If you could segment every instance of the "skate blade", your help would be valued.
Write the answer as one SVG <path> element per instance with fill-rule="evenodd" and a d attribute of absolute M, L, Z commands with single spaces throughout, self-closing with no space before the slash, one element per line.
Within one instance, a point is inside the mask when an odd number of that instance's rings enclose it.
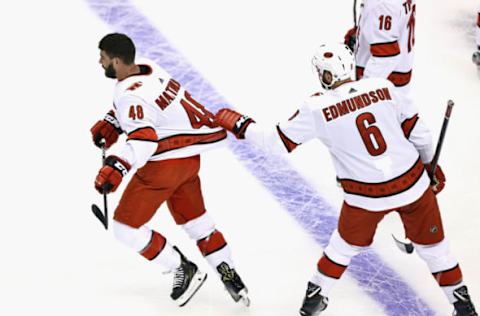
<path fill-rule="evenodd" d="M 180 296 L 176 301 L 179 306 L 181 307 L 187 304 L 189 301 L 195 294 L 203 284 L 205 281 L 207 277 L 206 273 L 199 270 L 198 269 L 189 285 L 189 286 L 185 292 L 185 293 Z"/>
<path fill-rule="evenodd" d="M 241 302 L 247 307 L 251 306 L 250 305 L 250 300 L 245 289 L 242 289 L 238 294 L 240 297 Z"/>
<path fill-rule="evenodd" d="M 246 290 L 244 289 L 237 293 L 238 297 L 239 298 L 235 300 L 236 302 L 241 301 L 246 307 L 250 306 L 250 298 L 249 298 Z"/>

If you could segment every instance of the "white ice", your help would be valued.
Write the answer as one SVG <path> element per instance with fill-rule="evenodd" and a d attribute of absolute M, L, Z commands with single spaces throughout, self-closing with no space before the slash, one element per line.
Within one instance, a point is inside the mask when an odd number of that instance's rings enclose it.
<path fill-rule="evenodd" d="M 168 298 L 172 278 L 117 243 L 110 232 L 105 232 L 90 212 L 91 202 L 101 203 L 101 197 L 93 188 L 93 180 L 100 163 L 100 153 L 90 142 L 89 128 L 111 105 L 112 82 L 105 79 L 98 63 L 97 40 L 112 30 L 93 13 L 83 0 L 12 1 L 3 4 L 0 12 L 1 46 L 1 130 L 3 137 L 1 154 L 2 216 L 0 223 L 0 315 L 162 315 L 243 316 L 296 315 L 308 280 L 322 251 L 321 247 L 303 230 L 226 148 L 203 155 L 201 175 L 207 208 L 230 243 L 238 269 L 251 291 L 252 306 L 248 309 L 233 303 L 192 242 L 174 224 L 164 205 L 150 223 L 211 274 L 205 285 L 186 307 L 180 309 Z M 265 124 L 273 124 L 290 116 L 304 98 L 319 87 L 309 65 L 311 54 L 322 40 L 340 40 L 352 23 L 351 1 L 219 1 L 159 1 L 135 0 L 135 4 L 141 11 L 232 105 Z M 480 186 L 480 172 L 477 165 L 479 151 L 480 81 L 470 59 L 475 45 L 473 35 L 477 2 L 473 0 L 440 1 L 422 0 L 417 4 L 416 55 L 413 84 L 413 94 L 420 108 L 420 113 L 437 137 L 447 99 L 456 101 L 440 163 L 447 176 L 447 186 L 439 197 L 446 232 L 475 302 L 480 308 L 479 236 L 480 219 L 478 201 Z M 451 309 L 423 262 L 416 255 L 406 256 L 391 243 L 390 232 L 402 233 L 399 217 L 391 215 L 380 225 L 373 247 L 439 316 L 450 315 Z M 287 157 L 291 164 L 337 209 L 341 202 L 341 193 L 335 184 L 332 166 L 325 148 L 317 141 L 304 145 Z M 324 315 L 384 315 L 381 306 L 365 294 L 347 274 L 331 293 L 330 305 Z M 120 194 L 109 195 L 110 213 L 114 208 Z"/>

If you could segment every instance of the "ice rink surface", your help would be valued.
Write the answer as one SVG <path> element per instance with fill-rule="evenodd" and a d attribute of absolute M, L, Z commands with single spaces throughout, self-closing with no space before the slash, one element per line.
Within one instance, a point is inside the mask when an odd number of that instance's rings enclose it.
<path fill-rule="evenodd" d="M 250 289 L 252 304 L 248 309 L 233 303 L 192 242 L 175 224 L 164 205 L 150 223 L 211 275 L 206 283 L 188 305 L 180 309 L 169 299 L 172 278 L 116 242 L 110 231 L 105 232 L 90 212 L 91 202 L 101 203 L 101 197 L 93 188 L 93 180 L 100 163 L 100 153 L 90 142 L 89 127 L 110 108 L 113 82 L 105 78 L 98 62 L 98 40 L 107 33 L 114 31 L 126 32 L 135 37 L 140 53 L 158 61 L 211 110 L 227 104 L 253 117 L 262 124 L 274 124 L 289 117 L 306 97 L 319 89 L 309 63 L 314 50 L 323 41 L 340 41 L 352 22 L 352 1 L 241 1 L 149 1 L 49 1 L 10 2 L 0 11 L 0 25 L 2 30 L 3 148 L 1 156 L 4 218 L 0 223 L 0 235 L 3 253 L 0 274 L 1 315 L 189 315 L 296 315 L 304 294 L 305 287 L 333 227 L 342 198 L 327 151 L 318 141 L 305 144 L 285 157 L 268 157 L 247 145 L 230 141 L 229 146 L 203 154 L 201 176 L 206 205 L 230 244 L 238 270 Z M 464 277 L 476 304 L 480 308 L 479 237 L 480 218 L 479 211 L 480 173 L 476 167 L 480 131 L 477 126 L 480 112 L 478 97 L 480 81 L 470 60 L 474 48 L 473 35 L 477 0 L 442 1 L 424 0 L 417 3 L 416 54 L 412 91 L 422 116 L 437 138 L 447 100 L 452 98 L 456 103 L 440 162 L 447 177 L 446 189 L 438 196 L 447 236 L 463 270 Z M 332 292 L 329 307 L 322 315 L 451 315 L 451 309 L 426 266 L 416 254 L 406 255 L 397 250 L 389 234 L 403 235 L 398 216 L 391 214 L 381 223 L 370 251 L 357 259 Z M 108 196 L 111 213 L 121 194 Z"/>

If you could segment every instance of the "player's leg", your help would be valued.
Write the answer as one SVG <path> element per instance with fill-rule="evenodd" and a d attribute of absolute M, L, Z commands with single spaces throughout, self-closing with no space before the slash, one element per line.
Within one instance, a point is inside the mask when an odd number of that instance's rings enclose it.
<path fill-rule="evenodd" d="M 153 263 L 158 264 L 165 269 L 174 273 L 174 279 L 171 296 L 180 306 L 185 305 L 206 279 L 206 274 L 198 270 L 197 266 L 183 255 L 177 247 L 171 245 L 162 234 L 151 229 L 145 225 L 152 217 L 160 206 L 172 193 L 177 185 L 174 180 L 179 178 L 169 174 L 174 170 L 164 171 L 164 162 L 150 162 L 135 173 L 123 194 L 114 215 L 113 229 L 115 237 L 122 243 L 135 251 Z"/>
<path fill-rule="evenodd" d="M 387 212 L 371 212 L 360 208 L 354 207 L 344 203 L 342 207 L 338 228 L 332 235 L 328 245 L 318 263 L 315 271 L 307 286 L 307 291 L 299 314 L 307 316 L 317 315 L 327 307 L 329 294 L 332 288 L 341 277 L 348 266 L 352 258 L 372 243 L 376 228 Z"/>
<path fill-rule="evenodd" d="M 439 209 L 435 196 L 429 188 L 420 199 L 410 205 L 399 210 L 400 215 L 404 224 L 407 236 L 413 243 L 418 254 L 427 264 L 433 276 L 444 292 L 450 303 L 454 305 L 455 315 L 464 316 L 470 316 L 477 315 L 467 289 L 463 281 L 462 272 L 458 263 L 451 251 L 448 242 L 444 237 L 443 227 Z"/>
<path fill-rule="evenodd" d="M 188 167 L 191 171 L 192 176 L 179 186 L 168 200 L 167 204 L 177 224 L 182 226 L 191 239 L 197 242 L 197 246 L 207 261 L 219 276 L 230 294 L 235 301 L 241 300 L 248 305 L 247 289 L 235 268 L 230 249 L 221 231 L 217 229 L 213 220 L 205 210 L 200 181 L 198 176 L 199 166 L 199 157 L 190 157 L 190 164 Z"/>

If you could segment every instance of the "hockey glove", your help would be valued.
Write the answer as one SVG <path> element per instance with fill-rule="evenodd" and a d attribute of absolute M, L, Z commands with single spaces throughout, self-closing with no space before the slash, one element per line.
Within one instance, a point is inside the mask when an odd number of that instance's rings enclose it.
<path fill-rule="evenodd" d="M 105 160 L 105 165 L 100 169 L 98 174 L 95 180 L 95 188 L 101 193 L 108 193 L 113 192 L 117 189 L 121 182 L 123 177 L 127 174 L 131 167 L 130 164 L 116 156 L 108 156 Z"/>
<path fill-rule="evenodd" d="M 255 122 L 254 120 L 248 117 L 230 109 L 224 108 L 219 111 L 215 114 L 214 122 L 220 126 L 233 133 L 237 139 L 245 139 L 245 132 L 248 125 Z"/>
<path fill-rule="evenodd" d="M 347 31 L 347 32 L 345 36 L 344 37 L 344 44 L 348 46 L 351 50 L 353 52 L 354 52 L 357 39 L 357 27 L 354 27 Z"/>
<path fill-rule="evenodd" d="M 432 174 L 431 169 L 431 164 L 426 164 L 425 167 L 431 179 L 431 187 L 435 195 L 442 191 L 445 186 L 445 183 L 446 179 L 444 174 L 440 166 L 438 164 L 436 167 L 435 172 L 436 173 Z"/>
<path fill-rule="evenodd" d="M 113 110 L 108 112 L 103 120 L 97 122 L 90 130 L 92 134 L 92 138 L 94 143 L 97 147 L 101 147 L 103 138 L 105 141 L 105 148 L 107 149 L 117 141 L 120 134 L 124 133 L 123 132 L 118 121 L 115 116 Z"/>

